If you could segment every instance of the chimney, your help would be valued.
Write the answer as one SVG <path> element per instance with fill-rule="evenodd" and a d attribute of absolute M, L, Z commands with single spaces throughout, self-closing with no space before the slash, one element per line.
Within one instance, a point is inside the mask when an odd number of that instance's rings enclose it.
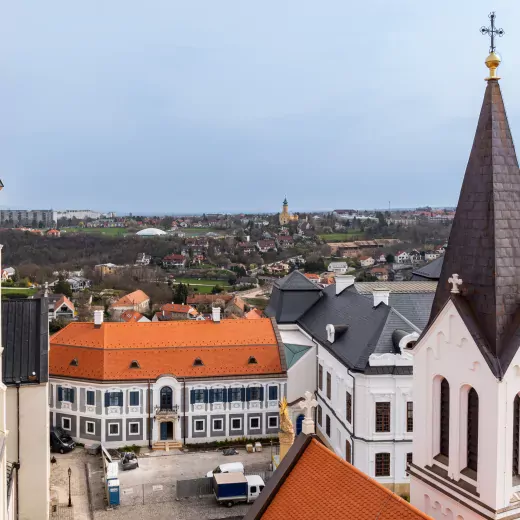
<path fill-rule="evenodd" d="M 380 288 L 382 289 L 374 289 L 373 292 L 374 303 L 374 307 L 377 307 L 380 303 L 384 303 L 385 305 L 389 305 L 389 300 L 390 290 L 385 288 Z"/>
<path fill-rule="evenodd" d="M 94 313 L 94 324 L 96 328 L 100 328 L 103 322 L 103 316 L 104 314 L 102 310 L 95 310 Z"/>
<path fill-rule="evenodd" d="M 336 295 L 339 295 L 344 290 L 353 285 L 355 281 L 355 277 L 352 275 L 342 275 L 338 274 L 335 278 L 336 288 Z"/>
<path fill-rule="evenodd" d="M 165 315 L 165 311 L 163 308 L 162 313 L 163 318 Z"/>
<path fill-rule="evenodd" d="M 218 307 L 212 307 L 212 318 L 215 323 L 219 323 L 220 321 L 220 317 L 221 311 L 220 307 L 216 306 Z"/>

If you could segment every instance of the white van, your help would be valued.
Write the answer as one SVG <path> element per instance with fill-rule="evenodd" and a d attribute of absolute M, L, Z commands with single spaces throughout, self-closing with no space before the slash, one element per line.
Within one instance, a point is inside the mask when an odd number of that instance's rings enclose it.
<path fill-rule="evenodd" d="M 243 463 L 239 462 L 234 462 L 230 463 L 225 463 L 218 466 L 213 470 L 208 472 L 205 476 L 209 478 L 213 477 L 213 475 L 221 473 L 244 473 L 244 467 Z"/>

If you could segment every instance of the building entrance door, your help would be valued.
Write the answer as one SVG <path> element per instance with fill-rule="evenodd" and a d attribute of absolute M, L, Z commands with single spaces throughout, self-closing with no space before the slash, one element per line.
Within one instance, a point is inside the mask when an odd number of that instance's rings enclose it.
<path fill-rule="evenodd" d="M 163 440 L 173 440 L 174 436 L 173 435 L 173 422 L 162 422 L 160 425 L 160 439 Z"/>

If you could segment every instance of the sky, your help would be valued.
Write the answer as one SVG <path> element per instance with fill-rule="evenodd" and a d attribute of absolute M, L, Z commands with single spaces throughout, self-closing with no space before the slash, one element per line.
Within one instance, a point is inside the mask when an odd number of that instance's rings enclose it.
<path fill-rule="evenodd" d="M 0 195 L 0 207 L 34 209 L 92 209 L 125 213 L 277 212 L 285 195 L 292 211 L 402 207 L 456 205 L 484 94 L 489 39 L 478 32 L 494 9 L 505 36 L 496 42 L 503 59 L 499 74 L 513 136 L 520 136 L 520 1 L 467 0 L 426 2 L 409 0 L 351 2 L 343 0 L 265 0 L 258 2 L 239 0 L 91 0 L 87 2 L 24 0 L 4 3 L 0 25 L 0 177 L 6 186 Z"/>

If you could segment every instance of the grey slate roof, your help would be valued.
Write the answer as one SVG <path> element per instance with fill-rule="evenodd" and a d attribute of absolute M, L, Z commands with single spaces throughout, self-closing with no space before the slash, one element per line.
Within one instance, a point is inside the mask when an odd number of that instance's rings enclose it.
<path fill-rule="evenodd" d="M 411 279 L 412 281 L 431 280 L 439 280 L 444 260 L 444 256 L 441 256 L 436 259 L 430 262 L 419 269 L 413 271 Z"/>
<path fill-rule="evenodd" d="M 284 290 L 301 291 L 319 291 L 320 289 L 312 282 L 307 278 L 299 271 L 295 270 L 288 275 L 281 279 L 277 280 L 274 284 L 274 286 Z"/>
<path fill-rule="evenodd" d="M 2 355 L 3 373 L 3 382 L 7 385 L 12 385 L 16 383 L 27 384 L 43 383 L 48 381 L 48 354 L 49 348 L 48 309 L 46 299 L 12 299 L 2 301 L 2 343 L 4 350 Z"/>
<path fill-rule="evenodd" d="M 500 379 L 507 369 L 520 345 L 520 308 L 518 294 L 520 283 L 520 242 L 517 237 L 520 226 L 520 171 L 498 80 L 490 80 L 487 85 L 474 140 L 463 182 L 430 319 L 429 327 L 450 298 L 464 311 L 463 317 L 494 375 Z M 456 272 L 463 281 L 460 297 L 452 298 L 448 280 Z"/>

